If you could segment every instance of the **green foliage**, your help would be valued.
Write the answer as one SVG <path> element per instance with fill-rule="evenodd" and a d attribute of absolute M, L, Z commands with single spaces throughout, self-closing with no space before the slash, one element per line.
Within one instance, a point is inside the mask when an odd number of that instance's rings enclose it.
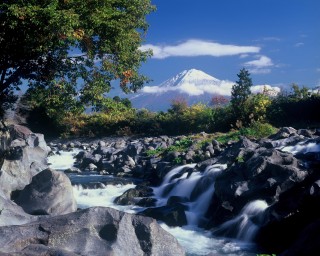
<path fill-rule="evenodd" d="M 225 144 L 230 141 L 238 141 L 240 136 L 240 132 L 238 131 L 233 130 L 229 132 L 224 134 L 220 134 L 213 138 L 216 139 L 219 143 L 224 144 Z"/>
<path fill-rule="evenodd" d="M 245 136 L 251 138 L 258 139 L 270 136 L 271 135 L 276 133 L 277 131 L 277 129 L 271 125 L 267 123 L 253 122 L 250 126 L 242 128 L 239 131 L 240 135 Z"/>
<path fill-rule="evenodd" d="M 272 124 L 277 126 L 281 126 L 288 125 L 295 127 L 307 127 L 318 126 L 320 123 L 320 116 L 317 109 L 320 109 L 320 94 L 306 90 L 305 86 L 300 89 L 297 85 L 293 85 L 293 92 L 287 95 L 283 94 L 279 94 L 277 97 L 273 98 L 271 103 L 268 107 L 266 113 L 267 120 Z"/>
<path fill-rule="evenodd" d="M 248 98 L 245 103 L 245 106 L 244 111 L 247 111 L 246 116 L 248 116 L 250 122 L 256 121 L 261 122 L 265 122 L 266 120 L 266 116 L 268 107 L 270 106 L 272 101 L 270 97 L 268 95 L 259 93 L 260 94 L 250 95 Z"/>
<path fill-rule="evenodd" d="M 182 158 L 181 157 L 178 157 L 174 158 L 172 162 L 173 162 L 173 164 L 177 165 L 181 165 L 182 163 Z"/>
<path fill-rule="evenodd" d="M 147 156 L 164 156 L 171 152 L 183 152 L 187 150 L 193 143 L 193 141 L 191 138 L 187 137 L 175 141 L 174 145 L 172 145 L 167 148 L 166 149 L 161 147 L 151 150 L 147 150 L 146 152 Z M 182 161 L 182 159 L 178 157 L 173 160 L 174 165 L 175 164 L 180 164 Z"/>
<path fill-rule="evenodd" d="M 239 79 L 240 80 L 236 81 L 236 84 L 232 86 L 231 97 L 231 106 L 234 114 L 235 120 L 239 120 L 242 122 L 247 122 L 247 115 L 246 102 L 249 97 L 250 93 L 251 95 L 250 87 L 253 85 L 251 80 L 249 71 L 244 68 L 242 69 L 241 69 L 239 74 L 237 74 L 237 75 Z"/>
<path fill-rule="evenodd" d="M 164 148 L 160 147 L 159 148 L 151 150 L 147 150 L 146 152 L 147 156 L 158 156 L 162 154 L 165 150 Z"/>
<path fill-rule="evenodd" d="M 0 5 L 0 109 L 8 108 L 14 100 L 11 96 L 13 91 L 19 88 L 23 79 L 27 80 L 31 86 L 44 88 L 62 84 L 66 87 L 77 87 L 82 80 L 81 94 L 76 98 L 81 104 L 92 105 L 99 104 L 102 98 L 102 94 L 110 90 L 110 81 L 118 79 L 121 87 L 125 92 L 136 91 L 149 79 L 138 73 L 140 65 L 150 56 L 151 52 L 143 52 L 139 49 L 148 26 L 145 16 L 155 9 L 148 0 L 134 0 L 130 1 L 116 0 L 83 1 L 77 0 L 60 1 L 56 0 L 50 1 L 45 0 L 25 1 L 19 0 L 17 1 L 2 1 Z"/>

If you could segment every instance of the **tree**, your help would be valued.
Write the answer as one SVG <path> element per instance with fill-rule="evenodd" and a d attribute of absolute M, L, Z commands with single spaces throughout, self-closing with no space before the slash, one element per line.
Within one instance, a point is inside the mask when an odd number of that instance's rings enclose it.
<path fill-rule="evenodd" d="M 10 1 L 4 1 L 0 2 L 0 114 L 10 107 L 15 100 L 14 91 L 19 89 L 23 80 L 32 88 L 39 88 L 50 91 L 63 83 L 63 88 L 77 88 L 80 81 L 82 85 L 77 100 L 84 104 L 94 104 L 102 98 L 102 94 L 111 90 L 110 81 L 118 79 L 121 87 L 126 93 L 140 89 L 148 79 L 139 73 L 139 66 L 150 56 L 152 52 L 138 50 L 141 44 L 148 27 L 145 16 L 155 9 L 148 0 L 93 0 L 89 1 L 77 0 L 40 0 L 26 1 L 22 0 Z"/>
<path fill-rule="evenodd" d="M 251 80 L 249 71 L 244 68 L 242 69 L 241 69 L 239 74 L 237 74 L 237 75 L 239 79 L 232 87 L 231 96 L 231 108 L 232 106 L 234 116 L 238 121 L 245 122 L 248 118 L 246 115 L 246 102 L 249 97 L 251 93 L 250 88 L 253 85 Z"/>

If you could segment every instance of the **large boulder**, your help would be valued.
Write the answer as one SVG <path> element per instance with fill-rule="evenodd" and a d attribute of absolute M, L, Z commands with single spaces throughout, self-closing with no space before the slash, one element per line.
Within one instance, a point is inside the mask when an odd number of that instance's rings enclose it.
<path fill-rule="evenodd" d="M 320 210 L 318 206 L 320 203 L 320 175 L 316 169 L 315 171 L 302 182 L 294 187 L 281 194 L 278 202 L 269 207 L 265 212 L 264 215 L 265 222 L 260 229 L 255 239 L 261 248 L 267 251 L 279 254 L 286 251 L 283 255 L 320 255 L 319 235 L 320 219 Z"/>
<path fill-rule="evenodd" d="M 77 208 L 75 199 L 73 195 L 73 191 L 71 183 L 69 179 L 63 172 L 59 172 L 51 169 L 46 169 L 33 177 L 31 183 L 18 193 L 18 196 L 14 200 L 17 204 L 21 206 L 24 210 L 26 212 L 33 215 L 56 215 L 69 213 L 75 211 Z"/>
<path fill-rule="evenodd" d="M 36 250 L 47 252 L 60 250 L 62 255 L 93 255 L 97 256 L 116 255 L 154 255 L 173 256 L 185 255 L 185 253 L 175 238 L 160 227 L 155 220 L 147 217 L 139 216 L 121 212 L 113 209 L 101 207 L 95 207 L 64 215 L 58 216 L 24 225 L 0 227 L 0 253 L 21 253 L 29 250 L 29 255 L 37 255 L 32 253 Z"/>
<path fill-rule="evenodd" d="M 34 221 L 38 218 L 35 216 L 30 215 L 26 213 L 25 213 L 21 207 L 17 205 L 5 196 L 1 190 L 0 191 L 0 226 L 15 225 L 19 225 L 27 223 L 33 221 Z"/>
<path fill-rule="evenodd" d="M 33 133 L 27 128 L 23 126 L 16 125 L 9 127 L 9 138 L 7 133 L 1 135 L 0 139 L 1 141 L 1 148 L 5 149 L 0 155 L 0 186 L 6 197 L 10 197 L 12 191 L 23 189 L 31 181 L 32 177 L 47 167 L 46 160 L 47 155 L 50 150 L 46 143 L 42 134 L 37 134 Z"/>
<path fill-rule="evenodd" d="M 241 160 L 238 156 L 238 161 L 219 175 L 215 182 L 215 190 L 213 199 L 207 215 L 211 220 L 210 225 L 216 226 L 236 216 L 249 201 L 258 200 L 265 200 L 268 204 L 272 204 L 278 200 L 280 194 L 286 191 L 302 181 L 308 175 L 307 171 L 301 169 L 299 162 L 291 153 L 281 152 L 275 149 L 257 148 L 253 151 L 250 149 L 240 149 Z"/>

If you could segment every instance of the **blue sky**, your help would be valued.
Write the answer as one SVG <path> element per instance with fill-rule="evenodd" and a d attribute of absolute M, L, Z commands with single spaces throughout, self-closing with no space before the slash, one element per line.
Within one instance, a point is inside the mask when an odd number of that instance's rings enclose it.
<path fill-rule="evenodd" d="M 294 82 L 300 85 L 314 87 L 320 84 L 320 0 L 199 0 L 195 1 L 187 0 L 153 0 L 152 3 L 157 6 L 157 11 L 149 15 L 147 19 L 150 26 L 142 49 L 150 48 L 154 49 L 154 57 L 142 65 L 141 72 L 154 80 L 149 85 L 156 85 L 184 70 L 194 68 L 201 70 L 219 79 L 235 81 L 239 71 L 243 66 L 250 70 L 254 84 L 268 84 L 276 86 L 287 86 Z"/>

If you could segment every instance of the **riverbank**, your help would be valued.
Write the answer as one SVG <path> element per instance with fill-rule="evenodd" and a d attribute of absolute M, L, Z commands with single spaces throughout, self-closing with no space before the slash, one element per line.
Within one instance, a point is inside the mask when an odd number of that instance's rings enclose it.
<path fill-rule="evenodd" d="M 51 236 L 52 232 L 60 237 L 60 232 L 70 228 L 77 233 L 77 239 L 59 241 L 59 250 L 68 255 L 79 254 L 76 248 L 84 236 L 91 241 L 86 245 L 80 246 L 83 255 L 90 255 L 92 248 L 101 249 L 101 253 L 114 251 L 113 244 L 119 244 L 118 239 L 123 239 L 124 235 L 119 236 L 121 219 L 126 217 L 106 209 L 85 208 L 95 206 L 106 206 L 133 213 L 133 229 L 140 245 L 135 248 L 156 256 L 152 251 L 157 245 L 150 234 L 150 227 L 156 225 L 148 220 L 148 216 L 165 223 L 165 229 L 174 234 L 185 247 L 189 255 L 249 255 L 257 253 L 275 253 L 283 255 L 300 255 L 306 252 L 320 252 L 316 240 L 318 236 L 311 236 L 305 231 L 311 229 L 313 234 L 320 215 L 313 206 L 319 204 L 319 157 L 320 147 L 319 130 L 296 130 L 292 128 L 281 128 L 275 135 L 256 140 L 240 137 L 238 141 L 230 137 L 222 142 L 212 135 L 203 133 L 191 136 L 128 137 L 108 138 L 89 140 L 53 141 L 46 145 L 42 135 L 33 133 L 24 127 L 17 126 L 1 134 L 2 155 L 1 172 L 1 202 L 3 209 L 0 215 L 0 224 L 7 227 L 0 228 L 4 238 L 3 243 L 7 243 L 12 237 L 7 232 L 14 234 L 20 230 L 29 229 L 33 230 L 28 238 L 23 235 L 17 237 L 17 243 L 4 247 L 3 252 L 35 251 L 40 249 L 49 252 L 53 241 L 58 242 L 57 237 Z M 165 246 L 175 248 L 172 255 L 184 255 L 183 251 L 173 236 L 171 240 L 163 231 L 159 231 Z M 104 215 L 113 216 L 113 223 L 120 223 L 115 226 L 100 223 L 92 224 L 90 219 L 98 213 Z M 46 204 L 24 205 L 25 199 L 39 195 L 40 191 L 45 191 Z M 191 236 L 197 237 L 203 250 L 198 250 L 200 254 L 189 248 Z M 79 224 L 68 226 L 67 221 L 72 222 L 73 218 L 82 218 L 90 226 Z M 60 171 L 46 170 L 47 166 L 43 161 L 49 152 L 49 164 Z M 142 223 L 151 240 L 145 241 L 138 223 Z M 65 223 L 57 229 L 50 228 L 45 222 L 50 224 Z M 251 247 L 239 246 L 253 243 L 258 246 L 253 253 Z M 93 233 L 84 231 L 92 225 L 98 225 Z M 167 255 L 168 251 L 161 248 L 157 255 Z M 18 165 L 20 175 L 11 176 Z M 81 210 L 75 211 L 73 199 Z M 114 237 L 105 236 L 107 229 Z M 19 244 L 23 239 L 28 242 L 24 245 Z M 123 244 L 115 250 L 120 253 Z M 147 247 L 141 246 L 145 242 L 149 243 Z M 40 233 L 33 228 L 39 226 Z M 11 224 L 24 225 L 14 227 Z M 65 217 L 60 215 L 66 213 Z"/>

